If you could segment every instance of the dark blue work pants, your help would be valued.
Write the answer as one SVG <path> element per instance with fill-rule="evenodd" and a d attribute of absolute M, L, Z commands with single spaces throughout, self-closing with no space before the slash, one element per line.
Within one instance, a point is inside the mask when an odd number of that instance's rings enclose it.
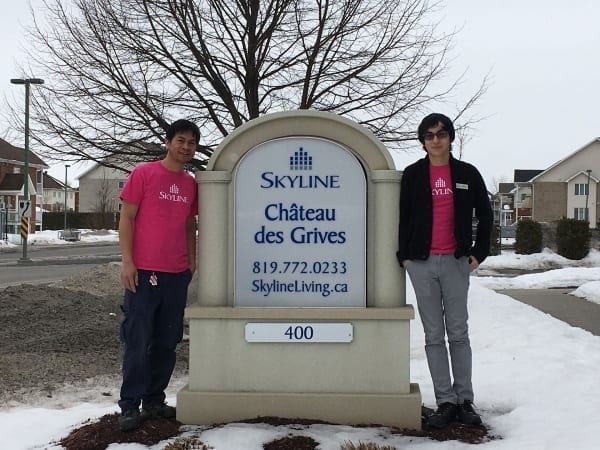
<path fill-rule="evenodd" d="M 165 391 L 173 371 L 176 358 L 175 350 L 183 335 L 183 317 L 191 274 L 189 270 L 179 273 L 169 273 L 138 270 L 138 284 L 136 294 L 126 289 L 122 308 L 124 316 L 119 333 L 124 346 L 122 370 L 123 379 L 120 394 L 119 405 L 122 411 L 138 408 L 141 402 L 150 403 L 164 402 Z M 157 285 L 150 284 L 151 274 L 156 275 Z"/>

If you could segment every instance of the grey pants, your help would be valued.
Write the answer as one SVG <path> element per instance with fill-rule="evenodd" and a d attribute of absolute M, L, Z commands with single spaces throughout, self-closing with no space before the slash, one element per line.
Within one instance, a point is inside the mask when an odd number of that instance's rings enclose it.
<path fill-rule="evenodd" d="M 426 260 L 409 260 L 406 267 L 415 291 L 419 312 L 425 332 L 425 349 L 437 404 L 448 402 L 456 404 L 466 400 L 473 401 L 474 397 L 472 386 L 472 355 L 468 331 L 467 297 L 469 285 L 470 268 L 466 257 L 457 259 L 452 255 L 432 255 Z M 453 382 L 451 380 L 445 336 L 447 334 L 452 368 Z"/>

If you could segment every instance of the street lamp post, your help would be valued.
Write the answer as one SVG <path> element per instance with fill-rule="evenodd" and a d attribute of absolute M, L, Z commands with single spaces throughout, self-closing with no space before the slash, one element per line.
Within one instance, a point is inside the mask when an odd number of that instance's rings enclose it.
<path fill-rule="evenodd" d="M 64 223 L 63 230 L 65 230 L 66 232 L 67 226 L 67 190 L 68 186 L 67 184 L 68 180 L 67 175 L 69 166 L 71 165 L 65 165 L 65 173 L 64 194 Z"/>
<path fill-rule="evenodd" d="M 32 84 L 36 85 L 43 84 L 45 80 L 38 78 L 28 78 L 24 79 L 10 79 L 11 84 L 25 85 L 25 138 L 24 161 L 25 170 L 24 179 L 24 197 L 27 202 L 29 199 L 29 193 L 28 189 L 29 179 L 29 105 L 30 85 Z M 28 262 L 29 260 L 27 256 L 27 240 L 26 237 L 23 241 L 23 249 L 21 261 L 24 262 Z M 29 228 L 26 233 L 29 234 Z"/>
<path fill-rule="evenodd" d="M 590 218 L 590 216 L 588 210 L 589 191 L 590 187 L 590 181 L 591 169 L 588 169 L 586 170 L 587 174 L 587 181 L 586 194 L 585 213 L 586 213 L 588 222 L 589 222 Z"/>

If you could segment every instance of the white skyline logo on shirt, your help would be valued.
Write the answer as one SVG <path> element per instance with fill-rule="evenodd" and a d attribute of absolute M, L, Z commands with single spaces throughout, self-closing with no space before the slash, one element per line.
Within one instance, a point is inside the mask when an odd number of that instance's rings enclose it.
<path fill-rule="evenodd" d="M 169 188 L 169 193 L 162 191 L 159 192 L 159 198 L 163 200 L 174 202 L 181 202 L 186 204 L 189 202 L 187 196 L 183 196 L 179 195 L 179 188 L 176 184 L 172 184 Z"/>
<path fill-rule="evenodd" d="M 446 184 L 446 181 L 441 177 L 439 177 L 434 184 L 434 188 L 432 190 L 432 195 L 449 195 L 453 193 L 452 189 L 448 188 Z"/>

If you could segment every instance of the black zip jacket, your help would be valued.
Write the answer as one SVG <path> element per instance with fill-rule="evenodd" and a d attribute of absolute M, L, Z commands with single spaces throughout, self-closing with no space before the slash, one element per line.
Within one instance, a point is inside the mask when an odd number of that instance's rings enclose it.
<path fill-rule="evenodd" d="M 489 255 L 493 214 L 485 184 L 479 172 L 473 165 L 456 159 L 450 154 L 450 166 L 454 204 L 454 232 L 457 245 L 455 258 L 472 255 L 481 263 Z M 430 157 L 426 157 L 406 167 L 401 180 L 399 234 L 399 246 L 397 257 L 400 264 L 405 260 L 415 259 L 426 260 L 429 256 L 432 234 L 433 213 L 432 208 L 432 197 L 429 176 Z M 473 209 L 478 220 L 476 239 L 473 244 L 472 237 L 472 225 Z"/>

